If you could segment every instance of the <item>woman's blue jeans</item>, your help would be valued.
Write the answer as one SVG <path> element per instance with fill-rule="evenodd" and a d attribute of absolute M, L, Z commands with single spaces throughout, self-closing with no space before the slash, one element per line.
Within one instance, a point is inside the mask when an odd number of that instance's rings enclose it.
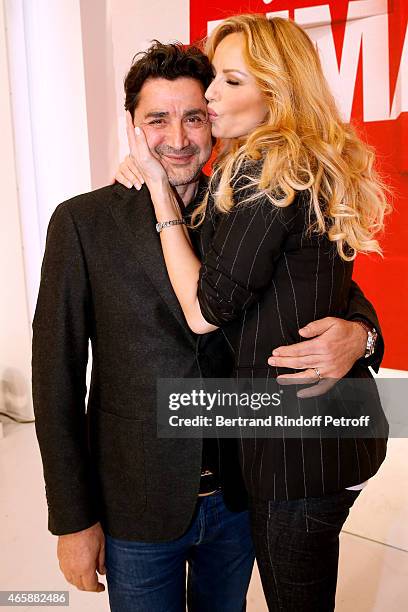
<path fill-rule="evenodd" d="M 186 612 L 186 563 L 188 567 L 187 582 L 187 603 L 189 612 L 243 612 L 246 608 L 246 596 L 254 561 L 254 553 L 248 512 L 231 512 L 225 506 L 221 492 L 210 496 L 199 498 L 193 520 L 187 532 L 175 541 L 150 543 L 138 541 L 127 541 L 106 536 L 106 562 L 109 599 L 112 612 Z"/>

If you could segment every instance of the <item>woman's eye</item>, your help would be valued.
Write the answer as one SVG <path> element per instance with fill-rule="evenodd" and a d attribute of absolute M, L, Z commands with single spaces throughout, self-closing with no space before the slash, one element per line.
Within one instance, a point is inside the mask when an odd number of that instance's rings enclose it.
<path fill-rule="evenodd" d="M 230 79 L 226 80 L 227 84 L 235 86 L 240 84 L 238 81 L 234 81 Z"/>

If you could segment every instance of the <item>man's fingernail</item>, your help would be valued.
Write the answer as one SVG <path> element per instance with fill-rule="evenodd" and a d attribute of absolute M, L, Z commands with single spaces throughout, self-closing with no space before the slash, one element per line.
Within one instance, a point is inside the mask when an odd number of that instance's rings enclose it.
<path fill-rule="evenodd" d="M 139 127 L 135 127 L 135 133 L 136 135 L 140 135 L 141 132 Z"/>

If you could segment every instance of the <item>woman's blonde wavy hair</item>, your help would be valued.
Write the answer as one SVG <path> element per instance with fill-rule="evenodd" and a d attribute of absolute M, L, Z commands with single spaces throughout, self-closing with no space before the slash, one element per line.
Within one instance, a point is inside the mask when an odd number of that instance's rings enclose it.
<path fill-rule="evenodd" d="M 214 173 L 210 183 L 210 189 L 217 183 L 213 194 L 216 209 L 227 213 L 233 205 L 233 181 L 243 174 L 248 161 L 262 159 L 261 172 L 256 176 L 248 176 L 256 194 L 243 202 L 266 196 L 276 207 L 285 207 L 293 202 L 296 192 L 307 191 L 310 196 L 309 218 L 313 218 L 309 230 L 327 235 L 330 241 L 336 242 L 339 255 L 346 261 L 354 260 L 358 252 L 382 252 L 375 235 L 384 226 L 384 216 L 390 209 L 386 195 L 389 191 L 374 169 L 374 151 L 361 141 L 352 127 L 341 120 L 323 73 L 318 54 L 312 42 L 302 28 L 291 21 L 281 18 L 266 19 L 263 15 L 245 14 L 226 19 L 213 31 L 206 44 L 206 53 L 211 61 L 219 43 L 230 33 L 243 32 L 245 39 L 244 58 L 249 69 L 264 94 L 268 109 L 267 120 L 244 138 L 235 139 L 222 147 L 214 165 Z M 208 194 L 193 216 L 192 225 L 196 228 L 203 220 L 208 200 Z"/>

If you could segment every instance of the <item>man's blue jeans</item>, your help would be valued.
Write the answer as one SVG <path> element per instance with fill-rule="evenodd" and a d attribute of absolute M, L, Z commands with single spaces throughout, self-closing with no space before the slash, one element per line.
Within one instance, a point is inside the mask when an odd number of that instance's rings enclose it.
<path fill-rule="evenodd" d="M 243 612 L 246 608 L 246 596 L 254 561 L 254 553 L 248 512 L 230 512 L 224 504 L 222 492 L 199 498 L 193 520 L 187 532 L 179 539 L 167 542 L 149 543 L 137 541 L 127 541 L 106 536 L 106 562 L 109 599 L 112 612 L 186 612 L 186 561 L 188 565 L 187 588 L 187 603 L 189 612 Z"/>

